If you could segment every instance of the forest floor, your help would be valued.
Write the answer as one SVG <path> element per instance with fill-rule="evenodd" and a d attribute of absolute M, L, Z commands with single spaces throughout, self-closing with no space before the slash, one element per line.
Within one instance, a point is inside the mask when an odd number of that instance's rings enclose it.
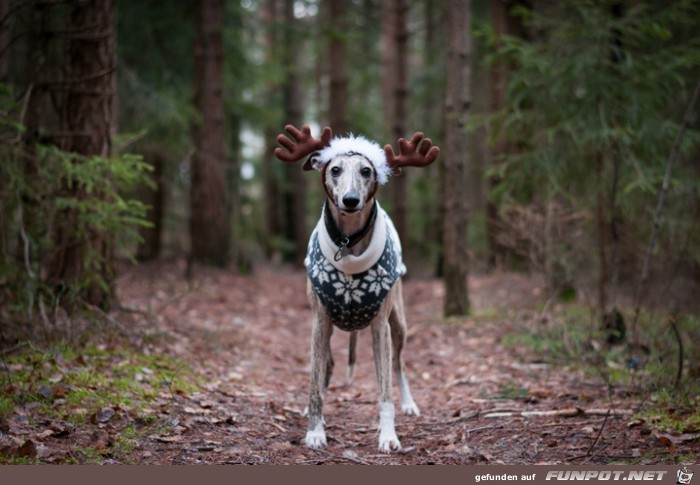
<path fill-rule="evenodd" d="M 286 269 L 258 268 L 252 276 L 243 276 L 227 271 L 198 268 L 189 283 L 182 278 L 183 267 L 174 263 L 156 263 L 129 269 L 117 280 L 121 304 L 130 311 L 112 314 L 133 336 L 135 353 L 104 344 L 91 352 L 4 363 L 10 377 L 4 391 L 18 396 L 32 385 L 35 400 L 25 398 L 0 417 L 0 461 L 44 463 L 218 464 L 503 464 L 698 463 L 699 429 L 665 429 L 643 412 L 650 394 L 632 386 L 606 386 L 602 378 L 573 365 L 566 366 L 524 347 L 508 343 L 504 337 L 527 327 L 542 311 L 542 282 L 536 277 L 514 274 L 472 275 L 469 286 L 474 317 L 446 320 L 441 317 L 443 288 L 438 280 L 407 279 L 403 287 L 410 329 L 404 359 L 420 417 L 406 417 L 397 412 L 397 432 L 403 449 L 395 454 L 377 452 L 377 387 L 368 332 L 362 332 L 358 341 L 358 363 L 353 384 L 345 385 L 348 335 L 336 330 L 332 343 L 336 367 L 324 408 L 329 447 L 317 452 L 303 446 L 307 419 L 301 415 L 306 404 L 309 375 L 310 309 L 305 297 L 305 273 Z M 126 377 L 121 393 L 133 399 L 102 398 L 95 402 L 93 393 Z M 87 376 L 89 392 L 76 401 L 78 382 L 67 374 L 78 367 Z M 29 384 L 43 373 L 45 386 Z M 665 414 L 674 414 L 674 406 L 667 406 Z"/>

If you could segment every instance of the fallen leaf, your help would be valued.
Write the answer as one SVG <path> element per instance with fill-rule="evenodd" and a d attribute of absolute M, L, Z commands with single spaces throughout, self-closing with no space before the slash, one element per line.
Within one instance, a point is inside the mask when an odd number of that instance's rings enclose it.
<path fill-rule="evenodd" d="M 685 433 L 677 435 L 669 434 L 663 434 L 655 433 L 654 435 L 657 439 L 671 448 L 677 445 L 692 442 L 700 438 L 700 433 Z"/>
<path fill-rule="evenodd" d="M 46 399 L 50 399 L 54 396 L 50 387 L 46 385 L 42 385 L 37 389 L 37 393 L 41 396 Z"/>
<path fill-rule="evenodd" d="M 51 429 L 47 429 L 43 431 L 34 436 L 41 440 L 43 440 L 53 435 L 54 435 L 54 431 Z"/>
<path fill-rule="evenodd" d="M 470 447 L 468 445 L 464 445 L 456 451 L 460 454 L 465 455 L 472 455 L 474 454 L 474 450 Z"/>
<path fill-rule="evenodd" d="M 182 442 L 184 438 L 180 435 L 168 436 L 164 436 L 150 435 L 149 438 L 163 443 L 177 443 Z"/>
<path fill-rule="evenodd" d="M 293 445 L 287 441 L 274 441 L 270 446 L 273 450 L 278 451 L 284 451 L 289 450 L 293 448 Z"/>
<path fill-rule="evenodd" d="M 90 442 L 91 446 L 97 450 L 101 451 L 106 449 L 109 444 L 109 437 L 105 431 L 95 430 L 90 437 Z"/>
<path fill-rule="evenodd" d="M 37 448 L 35 444 L 32 440 L 26 440 L 17 450 L 16 456 L 20 457 L 35 458 L 37 455 Z"/>
<path fill-rule="evenodd" d="M 16 455 L 16 447 L 8 446 L 10 445 L 6 445 L 4 446 L 0 446 L 0 456 L 2 456 L 11 457 Z"/>
<path fill-rule="evenodd" d="M 51 424 L 50 428 L 54 433 L 54 437 L 59 438 L 63 438 L 69 435 L 73 430 L 73 426 L 65 421 L 55 421 Z"/>
<path fill-rule="evenodd" d="M 25 405 L 24 410 L 27 411 L 31 411 L 42 406 L 42 404 L 41 402 L 33 401 L 35 402 L 31 402 Z M 48 390 L 49 396 L 50 394 L 50 390 Z"/>
<path fill-rule="evenodd" d="M 57 399 L 61 399 L 65 397 L 67 393 L 67 391 L 65 387 L 61 385 L 57 384 L 51 388 L 51 390 L 52 396 Z"/>
<path fill-rule="evenodd" d="M 484 461 L 490 462 L 493 461 L 493 455 L 487 452 L 481 451 L 483 452 L 479 452 L 477 456 Z"/>
<path fill-rule="evenodd" d="M 268 423 L 277 429 L 281 432 L 283 432 L 284 433 L 288 431 L 282 426 L 274 422 L 272 422 Z"/>
<path fill-rule="evenodd" d="M 105 407 L 90 416 L 89 420 L 92 424 L 105 423 L 109 422 L 115 414 L 115 410 L 111 407 Z"/>
<path fill-rule="evenodd" d="M 59 373 L 53 375 L 48 379 L 49 381 L 50 382 L 54 384 L 61 382 L 63 379 L 63 375 Z"/>
<path fill-rule="evenodd" d="M 662 443 L 669 448 L 670 451 L 674 451 L 675 447 L 672 441 L 665 435 L 656 435 L 656 438 Z"/>
<path fill-rule="evenodd" d="M 227 378 L 229 380 L 235 381 L 239 381 L 243 380 L 244 376 L 238 372 L 232 371 L 228 373 Z"/>

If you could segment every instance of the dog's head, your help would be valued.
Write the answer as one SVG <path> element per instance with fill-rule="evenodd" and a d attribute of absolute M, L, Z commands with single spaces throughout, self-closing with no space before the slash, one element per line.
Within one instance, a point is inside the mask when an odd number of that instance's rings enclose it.
<path fill-rule="evenodd" d="M 366 204 L 371 201 L 378 187 L 377 172 L 370 160 L 363 155 L 356 153 L 349 153 L 335 156 L 327 163 L 318 169 L 322 172 L 322 177 L 326 194 L 336 207 L 345 212 L 354 212 L 363 210 Z M 307 163 L 305 167 L 311 164 Z"/>
<path fill-rule="evenodd" d="M 334 205 L 344 212 L 352 212 L 361 211 L 372 199 L 379 185 L 384 183 L 388 180 L 391 170 L 386 161 L 385 153 L 378 144 L 363 137 L 349 136 L 334 139 L 324 148 L 311 154 L 303 166 L 304 170 L 317 170 L 321 172 L 325 191 L 328 197 Z"/>
<path fill-rule="evenodd" d="M 309 125 L 304 125 L 300 131 L 290 124 L 285 127 L 290 136 L 282 134 L 277 137 L 277 141 L 286 149 L 275 148 L 275 156 L 284 162 L 296 162 L 308 156 L 303 166 L 304 170 L 317 170 L 321 172 L 327 196 L 343 211 L 350 212 L 361 210 L 371 200 L 379 185 L 386 183 L 389 176 L 399 174 L 402 167 L 409 166 L 424 167 L 434 162 L 439 154 L 439 147 L 433 147 L 430 139 L 424 137 L 422 132 L 415 133 L 410 141 L 399 139 L 399 156 L 395 154 L 392 145 L 387 145 L 382 149 L 379 144 L 360 136 L 351 136 L 332 138 L 332 130 L 327 127 L 323 129 L 321 138 L 312 138 Z"/>

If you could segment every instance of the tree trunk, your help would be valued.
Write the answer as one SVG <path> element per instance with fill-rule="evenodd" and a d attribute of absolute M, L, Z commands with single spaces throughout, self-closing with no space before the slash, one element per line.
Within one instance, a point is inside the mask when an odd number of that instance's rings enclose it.
<path fill-rule="evenodd" d="M 282 87 L 283 97 L 283 108 L 285 123 L 289 123 L 295 126 L 301 126 L 303 122 L 303 93 L 300 74 L 301 66 L 298 45 L 302 40 L 295 33 L 294 0 L 284 0 L 284 41 L 282 47 L 284 55 L 283 66 L 287 73 Z M 293 248 L 291 252 L 285 259 L 292 261 L 295 265 L 302 265 L 306 254 L 307 245 L 306 204 L 305 178 L 299 164 L 284 164 L 285 177 L 284 198 L 286 236 L 292 243 Z"/>
<path fill-rule="evenodd" d="M 52 57 L 48 62 L 50 71 L 35 70 L 31 79 L 39 86 L 32 110 L 30 128 L 35 134 L 42 133 L 43 142 L 53 142 L 64 151 L 86 156 L 110 157 L 115 118 L 116 100 L 116 29 L 115 8 L 112 0 L 94 0 L 85 2 L 71 1 L 67 32 L 80 32 L 82 35 L 66 35 L 65 43 L 65 60 Z M 112 255 L 114 241 L 106 239 L 95 231 L 88 245 L 75 243 L 76 215 L 74 211 L 66 210 L 54 233 L 54 250 L 48 263 L 47 281 L 60 291 L 65 287 L 71 287 L 80 280 L 91 282 L 82 290 L 79 297 L 88 303 L 107 309 L 114 297 L 111 287 L 113 278 Z M 78 184 L 65 187 L 72 192 L 72 196 L 84 200 L 102 195 L 88 193 Z M 56 83 L 49 76 L 55 67 L 51 62 L 59 62 L 65 66 L 65 79 Z M 46 6 L 36 6 L 43 27 L 47 26 Z M 46 93 L 54 102 L 50 104 L 39 98 Z M 91 273 L 97 273 L 100 278 L 85 278 Z M 88 263 L 87 254 L 98 254 Z M 48 52 L 48 44 L 42 46 Z"/>
<path fill-rule="evenodd" d="M 384 108 L 385 125 L 390 128 L 390 141 L 395 145 L 399 138 L 408 136 L 406 127 L 408 95 L 408 37 L 407 18 L 409 9 L 408 0 L 388 0 L 383 3 L 382 30 L 383 44 L 383 69 L 382 73 L 383 97 L 386 104 Z M 403 176 L 392 180 L 391 188 L 392 210 L 392 218 L 401 240 L 408 241 L 407 228 L 407 178 Z"/>
<path fill-rule="evenodd" d="M 166 182 L 163 172 L 166 164 L 166 155 L 158 148 L 154 147 L 145 150 L 143 154 L 144 160 L 153 167 L 153 172 L 152 177 L 155 187 L 144 186 L 139 188 L 138 198 L 148 206 L 149 210 L 146 216 L 147 220 L 152 224 L 152 227 L 143 227 L 139 231 L 143 241 L 139 246 L 137 252 L 137 259 L 141 261 L 155 260 L 159 257 L 161 250 L 161 241 L 162 225 L 164 213 L 165 202 Z"/>
<path fill-rule="evenodd" d="M 444 70 L 444 64 L 445 26 L 444 3 L 440 0 L 424 0 L 423 8 L 426 34 L 420 70 L 432 71 L 441 66 Z M 422 95 L 422 108 L 419 113 L 419 121 L 417 127 L 429 127 L 430 135 L 433 140 L 444 140 L 444 104 L 436 103 L 435 99 L 444 99 L 444 79 L 433 79 L 428 88 Z M 427 222 L 423 229 L 430 235 L 429 245 L 442 249 L 444 237 L 443 233 L 444 205 L 442 198 L 438 197 L 430 197 L 426 199 L 423 217 Z M 427 176 L 431 179 L 428 183 L 433 193 L 444 194 L 444 166 L 440 160 L 431 170 L 426 171 L 423 177 Z M 441 279 L 444 275 L 444 255 L 441 249 L 435 252 L 433 270 L 434 277 Z M 441 58 L 436 58 L 436 53 L 441 53 Z"/>
<path fill-rule="evenodd" d="M 498 242 L 498 231 L 502 224 L 498 207 L 491 197 L 487 197 L 486 208 L 486 223 L 489 267 L 493 269 L 504 259 L 505 249 Z M 493 112 L 502 109 L 504 102 L 506 79 L 506 68 L 503 62 L 493 64 L 491 71 L 491 105 Z M 508 3 L 504 1 L 496 1 L 492 3 L 491 16 L 492 26 L 496 35 L 501 36 L 508 34 Z M 505 142 L 501 134 L 493 147 L 491 154 L 491 162 L 495 164 L 506 153 Z M 500 183 L 499 177 L 492 175 L 487 179 L 489 192 L 494 192 Z"/>
<path fill-rule="evenodd" d="M 445 207 L 444 230 L 444 274 L 446 292 L 444 306 L 445 316 L 468 314 L 469 310 L 467 279 L 468 262 L 466 245 L 468 216 L 468 199 L 466 191 L 469 156 L 467 137 L 464 128 L 470 107 L 471 73 L 470 65 L 472 50 L 470 32 L 471 4 L 460 0 L 449 0 L 448 5 L 448 50 L 446 72 L 446 97 L 445 101 L 446 133 L 445 154 L 443 162 L 445 168 L 444 199 Z"/>
<path fill-rule="evenodd" d="M 267 259 L 273 259 L 279 249 L 275 243 L 280 237 L 283 231 L 283 222 L 280 209 L 282 205 L 282 195 L 277 175 L 280 163 L 272 154 L 276 145 L 276 137 L 286 122 L 282 122 L 280 127 L 279 122 L 267 127 L 265 131 L 266 148 L 262 163 L 262 174 L 264 195 L 263 204 L 264 221 L 263 226 L 264 233 L 263 237 Z M 279 16 L 277 0 L 265 0 L 262 7 L 262 19 L 265 30 L 265 60 L 267 65 L 277 63 L 276 54 L 280 43 Z M 268 81 L 265 90 L 265 101 L 270 111 L 273 111 L 279 90 L 278 82 Z"/>
<path fill-rule="evenodd" d="M 604 191 L 605 183 L 605 162 L 603 153 L 597 153 L 597 163 L 598 189 L 596 193 L 596 225 L 598 249 L 599 265 L 597 291 L 599 316 L 601 317 L 607 312 L 608 304 L 608 297 L 607 286 L 609 279 L 609 270 L 607 254 L 608 240 L 608 227 L 605 216 L 605 195 Z"/>
<path fill-rule="evenodd" d="M 0 0 L 0 18 L 3 22 L 3 25 L 0 25 L 0 83 L 9 83 L 9 78 L 10 55 L 9 48 L 11 39 L 10 34 L 9 22 L 10 4 L 10 0 Z"/>
<path fill-rule="evenodd" d="M 330 81 L 330 97 L 328 119 L 335 134 L 342 135 L 348 132 L 347 109 L 347 99 L 348 79 L 346 69 L 346 45 L 343 36 L 347 30 L 347 9 L 346 0 L 329 0 L 329 21 L 332 31 L 330 36 L 329 51 Z"/>
<path fill-rule="evenodd" d="M 193 136 L 195 151 L 192 160 L 190 198 L 191 210 L 190 231 L 192 261 L 223 267 L 228 263 L 230 222 L 229 222 L 224 132 L 223 77 L 223 28 L 224 6 L 223 0 L 201 0 L 199 4 L 198 30 L 194 51 L 195 58 L 194 77 L 194 104 L 200 116 L 193 128 Z"/>
<path fill-rule="evenodd" d="M 516 7 L 532 9 L 532 5 L 522 0 L 500 0 L 491 3 L 491 21 L 492 27 L 497 36 L 512 35 L 527 39 L 528 35 L 525 27 L 518 16 L 510 14 L 509 10 Z M 489 266 L 493 268 L 504 261 L 509 253 L 508 249 L 499 243 L 499 231 L 504 226 L 498 207 L 491 197 L 487 197 L 486 204 L 486 224 Z M 504 104 L 506 87 L 508 79 L 508 70 L 506 65 L 501 62 L 493 64 L 490 74 L 491 78 L 490 104 L 493 112 L 501 110 Z M 491 164 L 498 164 L 501 157 L 518 148 L 507 143 L 501 134 L 491 149 Z M 493 193 L 498 187 L 501 181 L 497 175 L 488 176 L 487 189 L 489 193 Z"/>

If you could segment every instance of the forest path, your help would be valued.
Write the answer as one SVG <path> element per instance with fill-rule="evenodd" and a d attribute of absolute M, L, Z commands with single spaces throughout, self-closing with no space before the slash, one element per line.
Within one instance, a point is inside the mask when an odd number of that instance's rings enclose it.
<path fill-rule="evenodd" d="M 345 386 L 348 335 L 336 329 L 332 344 L 336 367 L 324 408 L 329 446 L 323 451 L 308 450 L 303 444 L 307 420 L 300 415 L 306 404 L 309 374 L 310 309 L 305 298 L 305 273 L 286 269 L 258 269 L 253 276 L 239 276 L 229 272 L 198 268 L 192 281 L 186 284 L 175 265 L 147 265 L 134 269 L 120 278 L 118 286 L 122 304 L 147 310 L 155 317 L 155 330 L 165 336 L 166 350 L 191 363 L 202 382 L 200 391 L 174 396 L 169 408 L 173 423 L 159 435 L 152 435 L 133 452 L 138 463 L 277 464 L 360 463 L 366 464 L 607 463 L 616 460 L 633 460 L 658 446 L 658 441 L 640 426 L 629 426 L 630 414 L 605 416 L 609 408 L 632 410 L 640 401 L 616 390 L 611 399 L 600 378 L 585 377 L 580 371 L 551 364 L 523 349 L 501 346 L 501 338 L 516 326 L 528 324 L 541 292 L 541 281 L 521 275 L 503 274 L 471 277 L 470 290 L 476 317 L 446 321 L 441 316 L 442 284 L 435 280 L 407 280 L 403 286 L 410 331 L 404 357 L 414 397 L 422 413 L 419 418 L 397 414 L 396 424 L 403 451 L 389 455 L 377 453 L 377 387 L 368 332 L 362 332 L 358 341 L 358 362 L 354 383 Z"/>

